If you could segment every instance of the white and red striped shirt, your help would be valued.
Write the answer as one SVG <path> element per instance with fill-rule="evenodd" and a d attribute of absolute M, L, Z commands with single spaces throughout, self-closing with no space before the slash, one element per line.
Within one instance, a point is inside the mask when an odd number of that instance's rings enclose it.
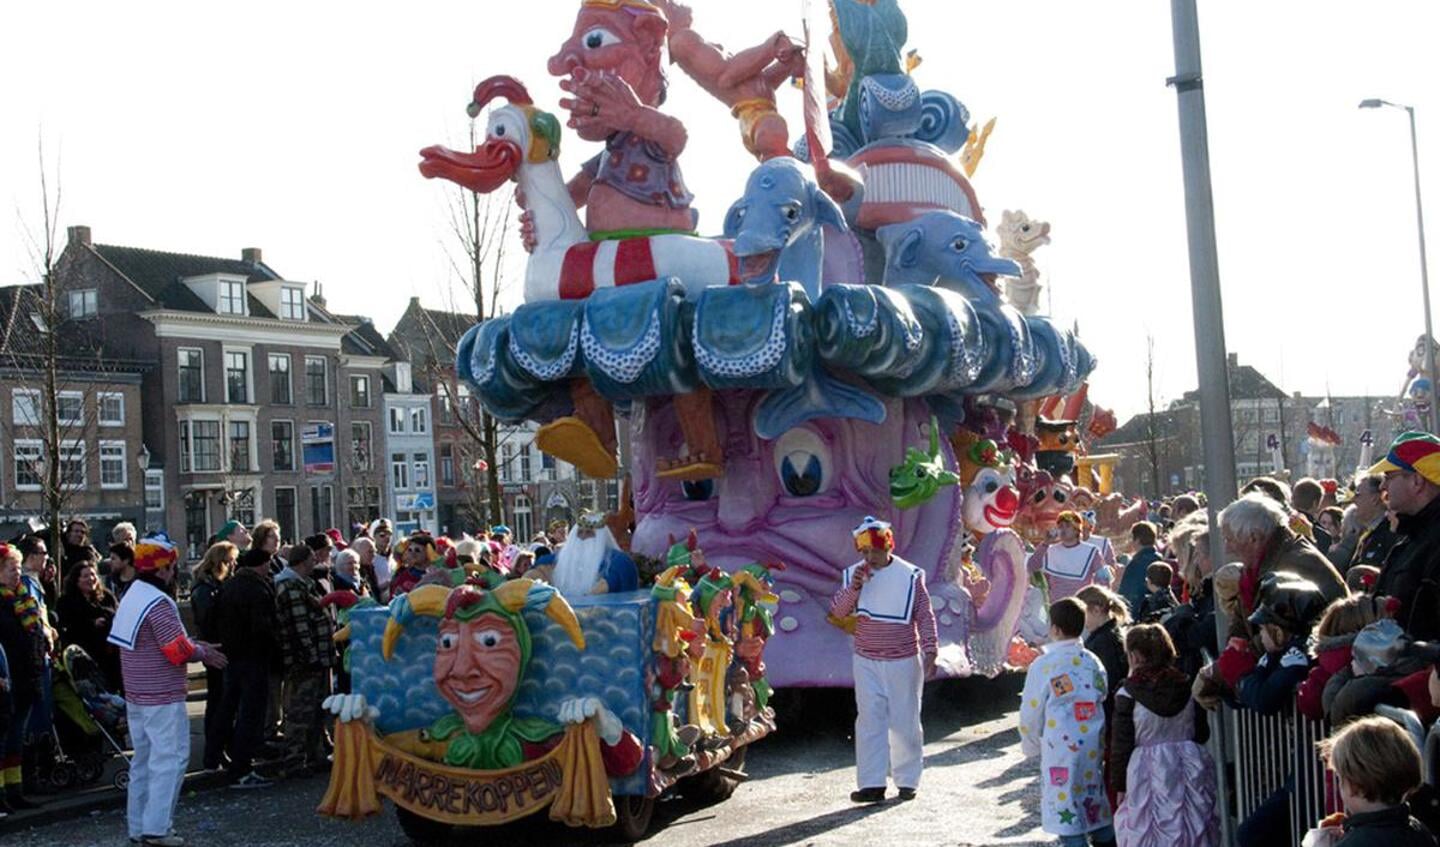
<path fill-rule="evenodd" d="M 883 571 L 899 567 L 896 577 L 908 571 L 910 577 L 899 581 L 910 589 L 903 597 L 898 595 L 886 598 L 889 608 L 883 611 L 866 609 L 871 600 L 868 595 L 862 598 L 863 589 L 858 590 L 850 586 L 850 579 L 858 565 L 852 566 L 842 573 L 843 587 L 833 598 L 830 611 L 835 617 L 857 616 L 854 637 L 854 651 L 862 657 L 875 660 L 893 660 L 910 658 L 918 654 L 935 654 L 939 650 L 936 624 L 923 570 L 898 557 L 892 557 L 891 562 Z"/>
<path fill-rule="evenodd" d="M 128 646 L 112 632 L 111 641 L 120 645 L 121 665 L 126 702 L 139 706 L 156 706 L 184 702 L 187 695 L 187 664 L 192 658 L 205 659 L 206 649 L 188 638 L 174 602 L 167 597 L 145 599 L 149 594 L 160 594 L 153 586 L 137 581 L 121 603 L 142 603 L 148 606 L 133 636 L 133 640 Z M 143 586 L 151 591 L 136 591 Z"/>

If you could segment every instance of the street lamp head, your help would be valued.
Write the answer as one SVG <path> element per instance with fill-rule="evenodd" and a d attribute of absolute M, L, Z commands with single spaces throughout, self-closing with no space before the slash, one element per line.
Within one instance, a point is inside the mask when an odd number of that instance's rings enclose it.
<path fill-rule="evenodd" d="M 1367 109 L 1379 108 L 1385 105 L 1384 101 L 1374 98 L 1361 101 L 1358 108 Z"/>
<path fill-rule="evenodd" d="M 148 470 L 151 457 L 147 447 L 142 443 L 137 455 L 137 464 L 142 472 Z"/>

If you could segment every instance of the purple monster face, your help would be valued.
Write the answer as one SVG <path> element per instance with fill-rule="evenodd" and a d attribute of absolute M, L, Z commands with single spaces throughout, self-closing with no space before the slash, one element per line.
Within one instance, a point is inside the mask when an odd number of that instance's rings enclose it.
<path fill-rule="evenodd" d="M 850 533 L 866 514 L 894 522 L 898 555 L 923 568 L 937 607 L 942 646 L 964 639 L 966 609 L 958 602 L 953 619 L 947 610 L 950 599 L 941 578 L 954 547 L 962 497 L 957 487 L 946 487 L 930 501 L 909 511 L 896 510 L 889 497 L 889 469 L 903 460 L 907 446 L 928 447 L 920 427 L 930 419 L 923 402 L 887 400 L 887 420 L 879 426 L 851 420 L 818 420 L 794 428 L 773 441 L 760 440 L 751 426 L 761 392 L 725 392 L 715 399 L 717 426 L 726 453 L 725 475 L 719 479 L 687 483 L 660 479 L 655 476 L 655 457 L 677 455 L 683 438 L 672 406 L 652 401 L 633 430 L 636 527 L 631 546 L 648 556 L 663 556 L 671 537 L 682 538 L 693 526 L 709 563 L 731 571 L 751 562 L 783 561 L 788 569 L 776 573 L 775 592 L 782 598 L 775 616 L 778 631 L 765 650 L 770 680 L 776 686 L 851 685 L 850 636 L 825 621 L 830 599 L 840 587 L 840 572 L 858 559 Z"/>

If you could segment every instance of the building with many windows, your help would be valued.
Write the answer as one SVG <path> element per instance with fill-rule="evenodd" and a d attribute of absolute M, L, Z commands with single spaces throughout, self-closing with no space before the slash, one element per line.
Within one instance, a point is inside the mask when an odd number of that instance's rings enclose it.
<path fill-rule="evenodd" d="M 433 395 L 416 387 L 412 379 L 410 362 L 396 361 L 387 365 L 384 399 L 385 423 L 385 453 L 391 497 L 389 512 L 399 534 L 420 529 L 438 532 L 436 492 L 434 469 L 435 445 L 432 404 Z"/>
<path fill-rule="evenodd" d="M 141 417 L 141 385 L 151 366 L 118 354 L 106 344 L 106 335 L 98 325 L 94 291 L 62 292 L 53 328 L 44 318 L 51 311 L 41 285 L 0 288 L 0 440 L 0 539 L 9 539 L 27 527 L 44 525 L 48 508 L 47 489 L 55 479 L 64 517 L 85 518 L 97 538 L 103 539 L 114 524 L 127 520 L 139 526 L 145 524 L 147 500 L 158 509 L 164 502 L 158 479 L 163 472 L 144 445 Z M 55 381 L 52 388 L 47 377 L 50 333 L 54 334 Z M 58 473 L 51 475 L 50 462 L 58 462 Z M 54 419 L 47 412 L 53 395 Z M 47 444 L 59 446 L 53 457 Z"/>
<path fill-rule="evenodd" d="M 363 328 L 330 315 L 321 296 L 308 296 L 307 283 L 288 280 L 263 261 L 260 249 L 246 248 L 237 260 L 93 243 L 89 227 L 72 227 L 56 270 L 81 307 L 91 312 L 119 356 L 152 364 L 141 382 L 139 404 L 152 464 L 162 470 L 155 521 L 195 559 L 203 553 L 208 537 L 230 517 L 250 524 L 262 516 L 276 518 L 287 541 L 332 527 L 347 528 L 352 517 L 374 513 L 382 499 L 383 483 L 373 456 L 374 439 L 381 430 L 383 355 L 370 355 Z"/>

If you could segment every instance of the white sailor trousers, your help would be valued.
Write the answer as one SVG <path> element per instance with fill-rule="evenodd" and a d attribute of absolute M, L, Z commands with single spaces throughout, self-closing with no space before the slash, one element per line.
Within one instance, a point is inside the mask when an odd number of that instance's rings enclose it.
<path fill-rule="evenodd" d="M 898 788 L 918 789 L 923 765 L 923 732 L 921 720 L 921 697 L 924 680 L 923 661 L 919 655 L 897 660 L 877 660 L 855 655 L 853 659 L 857 713 L 855 736 L 858 788 L 885 788 L 890 775 Z"/>
<path fill-rule="evenodd" d="M 190 753 L 190 730 L 185 701 L 162 705 L 139 705 L 127 703 L 127 717 L 134 753 L 131 763 L 127 802 L 127 820 L 130 838 L 136 839 L 146 836 L 165 836 L 171 832 L 174 815 Z"/>

